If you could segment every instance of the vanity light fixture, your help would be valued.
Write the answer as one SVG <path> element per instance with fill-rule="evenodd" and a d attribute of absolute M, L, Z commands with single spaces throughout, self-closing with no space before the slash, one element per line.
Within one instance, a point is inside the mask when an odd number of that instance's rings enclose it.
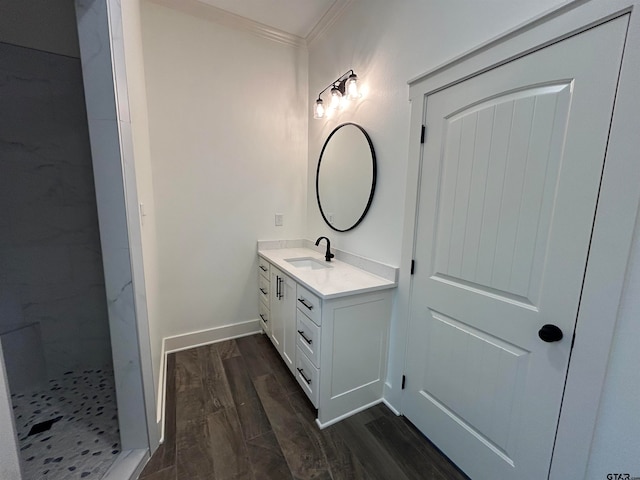
<path fill-rule="evenodd" d="M 342 75 L 322 90 L 319 94 L 314 106 L 314 118 L 319 119 L 324 118 L 328 113 L 344 106 L 346 100 L 355 100 L 361 98 L 362 94 L 359 90 L 358 82 L 358 78 L 352 69 Z M 325 106 L 321 95 L 330 88 L 330 97 L 329 110 Z"/>

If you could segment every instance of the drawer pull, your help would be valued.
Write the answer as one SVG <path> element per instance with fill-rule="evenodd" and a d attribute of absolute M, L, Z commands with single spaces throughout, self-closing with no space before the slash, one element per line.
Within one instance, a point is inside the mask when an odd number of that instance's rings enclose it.
<path fill-rule="evenodd" d="M 268 292 L 264 289 L 262 288 L 260 288 L 260 292 L 261 290 L 262 294 L 267 295 Z"/>
<path fill-rule="evenodd" d="M 260 269 L 265 272 L 268 270 L 265 266 L 261 265 L 259 265 Z"/>
<path fill-rule="evenodd" d="M 304 298 L 299 298 L 298 301 L 304 305 L 307 309 L 311 310 L 313 309 L 313 305 L 308 304 Z"/>
<path fill-rule="evenodd" d="M 263 314 L 259 314 L 260 317 L 264 323 L 267 323 L 268 322 L 267 318 L 266 320 Z"/>
<path fill-rule="evenodd" d="M 302 330 L 298 330 L 299 335 L 310 345 L 312 344 L 312 340 L 307 338 Z"/>
<path fill-rule="evenodd" d="M 308 385 L 312 384 L 311 383 L 311 379 L 309 379 L 304 375 L 303 370 L 304 369 L 298 368 L 296 369 L 303 378 Z"/>

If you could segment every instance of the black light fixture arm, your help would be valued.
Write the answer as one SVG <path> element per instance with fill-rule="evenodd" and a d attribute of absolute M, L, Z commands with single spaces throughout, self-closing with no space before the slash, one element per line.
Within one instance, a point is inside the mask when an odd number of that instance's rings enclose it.
<path fill-rule="evenodd" d="M 318 99 L 320 99 L 323 93 L 330 88 L 335 87 L 339 90 L 342 95 L 345 91 L 346 80 L 350 77 L 348 76 L 352 75 L 356 73 L 352 70 L 354 69 L 350 69 L 324 88 L 324 89 L 320 91 L 318 95 Z"/>

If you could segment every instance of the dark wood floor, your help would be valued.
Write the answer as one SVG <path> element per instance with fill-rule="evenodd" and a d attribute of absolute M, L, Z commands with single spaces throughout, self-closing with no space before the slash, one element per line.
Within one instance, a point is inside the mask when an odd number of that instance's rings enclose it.
<path fill-rule="evenodd" d="M 250 479 L 254 480 L 317 479 L 351 480 L 362 479 L 401 480 L 418 479 L 422 480 L 467 479 L 450 462 L 403 417 L 396 417 L 385 405 L 378 405 L 323 430 L 315 425 L 316 412 L 265 335 L 255 335 L 180 352 L 168 356 L 165 440 L 153 456 L 139 478 L 147 480 Z"/>

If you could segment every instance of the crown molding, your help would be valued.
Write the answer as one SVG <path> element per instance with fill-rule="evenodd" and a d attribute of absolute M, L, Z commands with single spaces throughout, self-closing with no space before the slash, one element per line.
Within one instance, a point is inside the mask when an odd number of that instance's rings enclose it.
<path fill-rule="evenodd" d="M 296 47 L 306 47 L 306 40 L 300 37 L 281 30 L 246 18 L 208 4 L 203 3 L 196 0 L 148 0 L 152 3 L 170 8 L 203 19 L 218 23 L 236 29 L 246 31 L 267 39 L 283 44 Z M 338 0 L 332 6 L 329 11 L 334 8 L 336 4 L 345 1 L 349 2 L 352 0 Z"/>
<path fill-rule="evenodd" d="M 311 31 L 305 38 L 306 44 L 308 47 L 316 40 L 324 35 L 327 31 L 346 10 L 347 8 L 354 0 L 336 0 Z"/>

